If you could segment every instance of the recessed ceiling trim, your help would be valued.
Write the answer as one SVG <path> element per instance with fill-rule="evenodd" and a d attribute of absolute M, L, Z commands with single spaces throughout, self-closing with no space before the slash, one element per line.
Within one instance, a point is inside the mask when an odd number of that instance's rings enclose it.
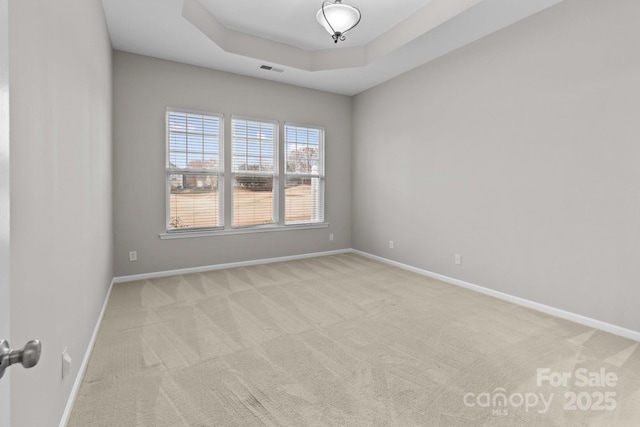
<path fill-rule="evenodd" d="M 396 50 L 450 20 L 483 1 L 483 0 L 433 0 L 401 22 L 366 45 L 367 55 L 371 62 Z"/>
<path fill-rule="evenodd" d="M 183 17 L 219 47 L 226 52 L 266 61 L 306 71 L 320 71 L 362 67 L 372 63 L 430 31 L 484 0 L 433 0 L 415 13 L 366 45 L 357 47 L 316 50 L 306 50 L 226 28 L 197 0 L 184 0 L 182 12 Z"/>
<path fill-rule="evenodd" d="M 182 16 L 224 51 L 236 54 L 305 70 L 310 69 L 310 58 L 309 51 L 279 43 L 226 28 L 197 0 L 184 0 L 182 12 Z"/>

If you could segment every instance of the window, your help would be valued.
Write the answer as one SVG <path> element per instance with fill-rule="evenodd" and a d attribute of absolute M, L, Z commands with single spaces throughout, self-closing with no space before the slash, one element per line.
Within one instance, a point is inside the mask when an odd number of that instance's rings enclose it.
<path fill-rule="evenodd" d="M 273 223 L 277 221 L 277 200 L 276 196 L 278 187 L 277 176 L 277 123 L 236 118 L 232 118 L 233 204 L 233 226 L 238 227 Z"/>
<path fill-rule="evenodd" d="M 324 227 L 324 130 L 318 127 L 286 124 L 281 129 L 279 122 L 234 116 L 225 125 L 223 115 L 168 109 L 166 115 L 166 192 L 167 196 L 166 225 L 167 233 L 159 235 L 162 239 L 206 235 L 211 231 L 219 233 L 247 233 L 280 229 L 313 228 Z M 230 125 L 231 132 L 225 136 L 223 129 Z"/>
<path fill-rule="evenodd" d="M 285 125 L 285 143 L 284 147 L 285 159 L 285 224 L 308 223 L 318 223 L 324 221 L 324 160 L 323 145 L 324 133 L 322 129 L 289 125 Z"/>
<path fill-rule="evenodd" d="M 167 111 L 167 155 L 166 176 L 168 200 L 167 230 L 209 228 L 222 227 L 223 162 L 221 141 L 222 117 L 206 115 Z"/>

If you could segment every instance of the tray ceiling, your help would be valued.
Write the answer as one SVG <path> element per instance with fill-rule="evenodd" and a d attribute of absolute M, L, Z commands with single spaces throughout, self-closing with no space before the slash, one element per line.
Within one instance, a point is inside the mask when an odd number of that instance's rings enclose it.
<path fill-rule="evenodd" d="M 353 95 L 423 64 L 560 2 L 560 0 L 343 0 L 348 4 L 358 7 L 362 13 L 362 22 L 347 35 L 347 40 L 336 45 L 314 18 L 322 2 L 305 0 L 244 0 L 232 2 L 225 0 L 102 0 L 113 47 L 119 50 L 342 94 Z M 281 72 L 262 69 L 261 65 L 268 65 Z"/>

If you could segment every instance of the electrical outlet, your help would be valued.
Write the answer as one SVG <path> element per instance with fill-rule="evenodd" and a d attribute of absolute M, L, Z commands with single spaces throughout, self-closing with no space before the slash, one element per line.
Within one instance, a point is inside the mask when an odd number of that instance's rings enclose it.
<path fill-rule="evenodd" d="M 331 233 L 329 235 L 329 240 L 332 241 L 334 240 L 334 235 L 335 234 Z"/>
<path fill-rule="evenodd" d="M 461 265 L 461 255 L 459 254 L 455 254 L 454 257 L 454 263 L 457 265 Z"/>
<path fill-rule="evenodd" d="M 66 347 L 63 351 L 62 356 L 62 377 L 64 378 L 70 374 L 72 369 L 72 360 L 68 353 L 67 354 L 67 349 Z"/>
<path fill-rule="evenodd" d="M 392 249 L 394 248 L 394 243 L 391 239 L 389 242 L 389 248 Z"/>
<path fill-rule="evenodd" d="M 129 260 L 130 262 L 134 262 L 137 261 L 137 251 L 130 251 L 129 254 Z"/>

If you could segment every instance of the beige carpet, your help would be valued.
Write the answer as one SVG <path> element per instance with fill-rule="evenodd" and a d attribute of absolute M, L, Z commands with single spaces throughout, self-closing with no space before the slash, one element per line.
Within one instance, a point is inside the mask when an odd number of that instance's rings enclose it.
<path fill-rule="evenodd" d="M 114 286 L 99 335 L 68 425 L 74 427 L 107 426 L 493 426 L 640 426 L 640 352 L 639 343 L 543 314 L 351 254 L 339 255 L 118 284 Z"/>

